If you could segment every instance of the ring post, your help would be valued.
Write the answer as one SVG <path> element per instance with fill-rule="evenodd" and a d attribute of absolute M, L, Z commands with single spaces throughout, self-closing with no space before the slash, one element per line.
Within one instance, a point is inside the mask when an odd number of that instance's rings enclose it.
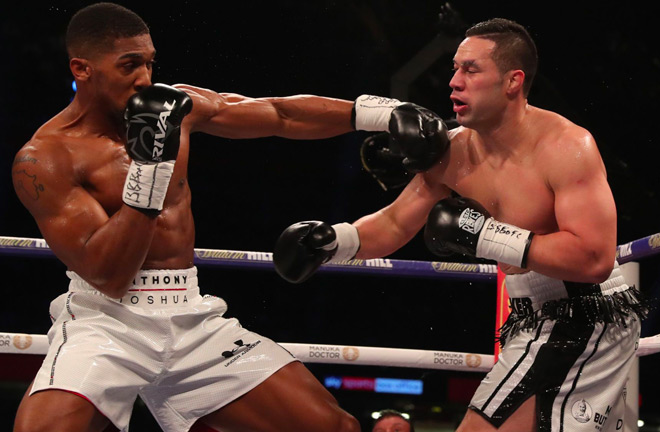
<path fill-rule="evenodd" d="M 496 362 L 501 349 L 500 343 L 497 340 L 499 337 L 499 330 L 506 320 L 510 312 L 509 299 L 505 284 L 505 275 L 498 266 L 497 271 L 497 291 L 496 314 L 496 320 L 495 331 L 496 339 L 494 350 L 494 358 Z"/>
<path fill-rule="evenodd" d="M 623 396 L 625 407 L 625 411 L 623 421 L 623 432 L 636 432 L 640 429 L 638 428 L 639 410 L 639 357 L 635 356 L 633 363 L 629 372 L 627 381 Z M 639 266 L 639 262 L 629 262 L 621 265 L 621 270 L 625 279 L 627 284 L 631 286 L 633 285 L 640 289 Z"/>

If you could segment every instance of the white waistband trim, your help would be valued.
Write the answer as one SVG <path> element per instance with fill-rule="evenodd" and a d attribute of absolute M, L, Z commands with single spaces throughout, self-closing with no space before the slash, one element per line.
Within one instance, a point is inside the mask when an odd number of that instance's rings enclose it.
<path fill-rule="evenodd" d="M 507 275 L 505 281 L 507 292 L 510 298 L 517 298 L 526 297 L 532 299 L 533 304 L 541 304 L 545 301 L 568 297 L 568 293 L 564 282 L 535 272 L 528 272 L 523 274 Z M 616 292 L 624 291 L 629 288 L 616 261 L 613 270 L 607 280 L 599 284 L 603 295 L 610 295 Z"/>
<path fill-rule="evenodd" d="M 164 270 L 142 270 L 137 273 L 130 288 L 121 299 L 111 299 L 123 304 L 146 307 L 179 306 L 188 302 L 199 295 L 197 272 L 196 266 L 188 269 Z M 92 292 L 107 297 L 87 282 L 75 272 L 67 271 L 66 273 L 70 280 L 69 292 Z"/>

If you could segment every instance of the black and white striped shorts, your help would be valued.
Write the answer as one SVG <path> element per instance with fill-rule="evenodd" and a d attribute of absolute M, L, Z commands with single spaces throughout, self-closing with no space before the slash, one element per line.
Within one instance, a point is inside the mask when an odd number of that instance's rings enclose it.
<path fill-rule="evenodd" d="M 625 384 L 638 347 L 640 332 L 640 316 L 637 311 L 637 291 L 624 283 L 617 266 L 610 279 L 602 284 L 584 287 L 577 293 L 574 285 L 532 273 L 516 278 L 507 277 L 506 284 L 512 299 L 513 311 L 506 326 L 508 334 L 497 362 L 481 383 L 469 406 L 493 425 L 499 428 L 529 397 L 536 396 L 536 410 L 537 430 L 557 432 L 615 431 L 621 429 L 625 407 Z"/>

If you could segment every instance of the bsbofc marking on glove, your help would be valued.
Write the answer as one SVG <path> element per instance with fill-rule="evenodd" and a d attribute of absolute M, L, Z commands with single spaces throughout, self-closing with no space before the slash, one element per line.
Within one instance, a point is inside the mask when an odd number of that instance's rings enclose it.
<path fill-rule="evenodd" d="M 474 257 L 490 259 L 519 267 L 525 268 L 527 257 L 533 236 L 533 232 L 495 220 L 481 204 L 474 200 L 462 197 L 452 197 L 441 200 L 434 206 L 429 215 L 424 233 L 425 242 L 430 251 L 440 256 L 446 256 L 453 253 Z"/>

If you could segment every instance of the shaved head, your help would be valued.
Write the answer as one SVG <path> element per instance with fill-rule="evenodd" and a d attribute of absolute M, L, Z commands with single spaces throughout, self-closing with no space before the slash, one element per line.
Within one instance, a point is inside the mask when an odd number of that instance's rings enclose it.
<path fill-rule="evenodd" d="M 149 33 L 149 29 L 145 22 L 136 14 L 123 6 L 111 3 L 98 3 L 86 7 L 78 11 L 70 20 L 66 34 L 66 48 L 70 58 L 89 58 L 94 55 L 107 52 L 112 48 L 114 39 L 127 38 Z"/>

